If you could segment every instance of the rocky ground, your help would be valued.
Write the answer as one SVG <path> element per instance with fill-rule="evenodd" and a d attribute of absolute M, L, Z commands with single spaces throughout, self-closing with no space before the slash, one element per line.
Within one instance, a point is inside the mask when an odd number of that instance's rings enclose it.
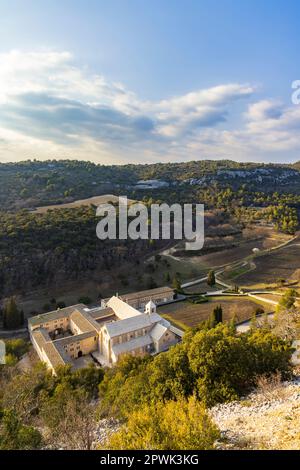
<path fill-rule="evenodd" d="M 109 418 L 107 419 L 103 419 L 98 422 L 95 428 L 94 433 L 94 439 L 92 445 L 92 449 L 96 449 L 100 447 L 98 446 L 104 445 L 106 441 L 110 434 L 117 431 L 120 427 L 120 425 L 119 421 L 113 418 Z"/>
<path fill-rule="evenodd" d="M 261 384 L 257 391 L 249 395 L 240 401 L 215 406 L 210 411 L 211 415 L 221 431 L 222 440 L 217 443 L 217 448 L 222 449 L 300 449 L 300 376 L 297 376 L 292 382 Z"/>

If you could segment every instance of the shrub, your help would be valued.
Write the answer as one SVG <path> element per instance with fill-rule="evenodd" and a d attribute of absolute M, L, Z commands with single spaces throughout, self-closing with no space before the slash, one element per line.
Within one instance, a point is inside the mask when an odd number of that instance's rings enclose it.
<path fill-rule="evenodd" d="M 188 401 L 182 399 L 178 401 L 170 401 L 166 403 L 159 402 L 155 404 L 145 405 L 141 409 L 134 412 L 129 416 L 127 424 L 122 427 L 119 431 L 111 435 L 106 443 L 105 448 L 110 449 L 139 450 L 137 449 L 166 450 L 206 450 L 213 449 L 215 441 L 220 437 L 219 431 L 215 424 L 212 422 L 203 405 L 196 401 L 195 397 L 191 397 Z"/>
<path fill-rule="evenodd" d="M 2 419 L 1 424 L 0 445 L 0 449 L 5 450 L 16 450 L 21 449 L 23 450 L 36 449 L 40 447 L 42 441 L 42 437 L 39 431 L 33 427 L 24 425 L 21 423 L 16 414 L 16 413 L 11 410 L 5 410 Z"/>
<path fill-rule="evenodd" d="M 19 359 L 27 352 L 29 348 L 29 344 L 23 339 L 20 338 L 18 339 L 5 340 L 6 349 L 6 353 L 9 355 L 10 354 L 14 356 L 18 359 Z"/>
<path fill-rule="evenodd" d="M 291 345 L 266 330 L 256 330 L 245 335 L 237 335 L 228 325 L 218 324 L 216 328 L 207 330 L 203 329 L 196 333 L 191 342 L 188 353 L 190 367 L 195 375 L 197 396 L 209 407 L 219 402 L 224 402 L 236 399 L 255 385 L 258 375 L 269 374 L 279 371 L 282 377 L 287 377 L 291 372 L 290 359 L 292 352 Z"/>

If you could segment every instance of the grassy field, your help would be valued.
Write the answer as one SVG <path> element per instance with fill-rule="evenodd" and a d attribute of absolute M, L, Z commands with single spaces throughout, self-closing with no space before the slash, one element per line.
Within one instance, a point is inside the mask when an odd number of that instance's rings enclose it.
<path fill-rule="evenodd" d="M 180 277 L 182 281 L 189 281 L 200 277 L 204 277 L 207 273 L 207 269 L 204 265 L 200 264 L 195 265 L 187 259 L 180 259 L 178 260 L 171 256 L 162 255 L 162 261 L 160 265 L 164 266 L 164 260 L 168 262 L 169 265 L 167 269 L 170 272 L 174 275 L 177 273 L 180 273 Z M 156 276 L 159 275 L 159 273 L 156 273 Z"/>
<path fill-rule="evenodd" d="M 100 204 L 104 204 L 110 202 L 118 203 L 118 196 L 113 195 L 109 194 L 104 195 L 96 196 L 63 204 L 51 205 L 38 207 L 34 212 L 39 213 L 44 213 L 48 210 L 67 208 L 74 208 L 82 206 L 88 206 L 93 205 L 97 206 Z M 135 202 L 134 200 L 128 199 L 128 202 Z"/>
<path fill-rule="evenodd" d="M 258 294 L 259 297 L 263 299 L 271 300 L 272 301 L 279 302 L 281 300 L 282 296 L 280 295 L 265 293 L 263 294 Z"/>
<path fill-rule="evenodd" d="M 235 316 L 237 321 L 240 322 L 251 318 L 258 306 L 262 306 L 267 314 L 272 311 L 272 306 L 246 297 L 226 296 L 215 297 L 211 297 L 208 302 L 196 305 L 185 301 L 163 306 L 158 308 L 158 313 L 164 316 L 178 326 L 195 327 L 201 322 L 207 320 L 210 316 L 215 306 L 221 304 L 223 311 L 223 318 L 226 322 Z"/>
<path fill-rule="evenodd" d="M 218 284 L 216 284 L 213 286 L 212 287 L 208 286 L 206 282 L 202 282 L 202 283 L 186 288 L 184 290 L 185 293 L 189 293 L 191 294 L 196 293 L 194 294 L 201 293 L 212 292 L 218 290 L 224 289 L 224 287 Z"/>
<path fill-rule="evenodd" d="M 252 269 L 250 263 L 245 264 L 247 265 L 242 265 L 232 268 L 234 269 L 229 268 L 227 272 L 226 268 L 225 270 L 221 277 L 226 280 L 233 280 L 248 272 Z"/>

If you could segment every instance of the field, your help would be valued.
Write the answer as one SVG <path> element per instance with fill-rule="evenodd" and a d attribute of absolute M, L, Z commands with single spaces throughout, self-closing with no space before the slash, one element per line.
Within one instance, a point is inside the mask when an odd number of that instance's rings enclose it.
<path fill-rule="evenodd" d="M 193 252 L 184 252 L 182 243 L 180 243 L 167 254 L 175 257 L 179 261 L 189 263 L 192 267 L 208 271 L 207 270 L 211 268 L 223 267 L 230 264 L 241 261 L 246 258 L 254 256 L 253 249 L 257 248 L 261 251 L 273 248 L 289 240 L 291 236 L 276 232 L 272 227 L 267 227 L 255 226 L 250 229 L 245 229 L 241 235 L 235 236 L 233 241 L 237 246 L 225 248 L 221 250 L 217 248 L 218 236 L 216 239 L 216 251 L 209 253 L 201 252 L 193 254 Z"/>
<path fill-rule="evenodd" d="M 222 286 L 218 284 L 216 284 L 213 286 L 212 287 L 208 286 L 206 282 L 202 282 L 202 283 L 191 286 L 187 288 L 184 288 L 184 292 L 187 293 L 191 294 L 195 293 L 196 294 L 207 293 L 215 291 L 224 289 L 224 286 Z"/>
<path fill-rule="evenodd" d="M 52 205 L 38 207 L 38 208 L 33 211 L 36 213 L 44 213 L 48 210 L 60 209 L 67 208 L 74 208 L 82 206 L 88 206 L 93 205 L 97 206 L 100 204 L 104 204 L 110 202 L 114 202 L 114 203 L 118 202 L 118 196 L 107 194 L 105 195 L 102 195 L 74 201 L 69 203 Z M 128 202 L 136 202 L 133 200 L 128 198 Z"/>
<path fill-rule="evenodd" d="M 238 284 L 242 286 L 258 285 L 261 284 L 274 283 L 279 279 L 293 279 L 296 271 L 300 268 L 300 243 L 295 243 L 255 258 L 254 261 L 256 267 L 257 268 L 238 277 Z"/>
<path fill-rule="evenodd" d="M 237 322 L 241 322 L 250 319 L 258 306 L 262 306 L 267 314 L 272 311 L 272 306 L 245 297 L 225 296 L 215 297 L 211 297 L 207 303 L 197 304 L 192 304 L 186 301 L 163 306 L 158 308 L 158 313 L 164 316 L 178 326 L 194 327 L 198 325 L 199 323 L 208 319 L 216 305 L 221 305 L 223 310 L 223 320 L 228 321 L 235 315 Z"/>
<path fill-rule="evenodd" d="M 275 302 L 279 302 L 283 296 L 279 295 L 267 293 L 263 293 L 265 294 L 257 294 L 260 298 Z"/>
<path fill-rule="evenodd" d="M 278 245 L 289 239 L 290 237 L 281 234 L 279 235 L 275 233 L 271 230 L 266 232 L 265 236 L 255 240 L 251 239 L 245 239 L 240 242 L 236 247 L 192 258 L 194 262 L 199 262 L 204 265 L 208 267 L 212 267 L 221 266 L 240 260 L 249 256 L 253 255 L 253 249 L 257 248 L 261 250 L 269 249 Z"/>

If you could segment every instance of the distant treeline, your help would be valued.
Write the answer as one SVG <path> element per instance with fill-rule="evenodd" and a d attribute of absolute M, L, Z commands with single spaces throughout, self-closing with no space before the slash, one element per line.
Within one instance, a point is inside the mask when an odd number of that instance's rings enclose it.
<path fill-rule="evenodd" d="M 13 163 L 0 163 L 0 205 L 2 210 L 13 211 L 17 209 L 35 207 L 42 205 L 61 203 L 98 195 L 113 190 L 116 194 L 140 180 L 158 179 L 170 182 L 182 182 L 186 180 L 200 178 L 205 175 L 213 174 L 220 170 L 246 170 L 260 168 L 277 170 L 279 177 L 281 172 L 290 168 L 299 169 L 299 164 L 291 165 L 244 163 L 235 162 L 228 160 L 214 160 L 193 161 L 181 163 L 164 163 L 136 165 L 132 164 L 124 165 L 99 165 L 89 162 L 70 160 L 51 160 L 42 162 L 28 160 L 23 162 Z M 299 189 L 299 181 L 295 181 L 295 188 L 282 186 L 282 191 L 287 193 L 287 188 L 296 194 Z M 274 185 L 264 185 L 264 191 L 266 192 L 274 189 Z M 229 185 L 225 177 L 224 184 Z M 280 190 L 280 181 L 277 186 Z M 246 182 L 251 185 L 251 180 Z"/>

